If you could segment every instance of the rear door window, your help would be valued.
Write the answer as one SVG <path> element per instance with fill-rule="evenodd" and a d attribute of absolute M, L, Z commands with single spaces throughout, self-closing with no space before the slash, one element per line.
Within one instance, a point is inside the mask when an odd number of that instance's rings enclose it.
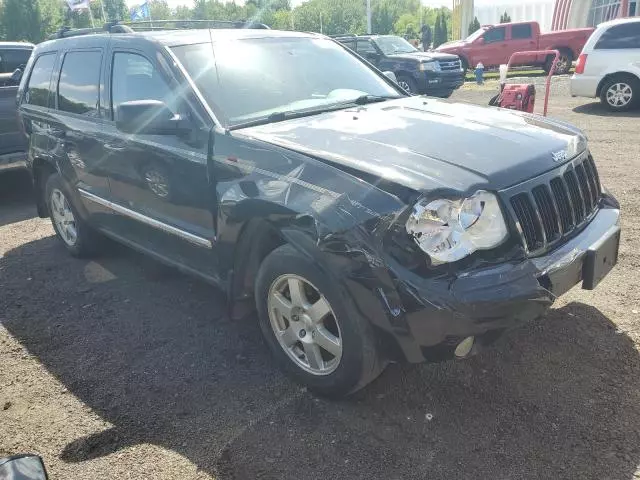
<path fill-rule="evenodd" d="M 491 43 L 500 42 L 505 40 L 505 34 L 506 30 L 505 27 L 499 27 L 488 30 L 483 36 L 485 43 Z"/>
<path fill-rule="evenodd" d="M 56 53 L 49 53 L 40 56 L 35 60 L 34 65 L 29 78 L 25 93 L 24 100 L 27 104 L 45 107 L 49 107 L 49 94 L 52 92 L 50 87 L 52 74 L 56 58 Z"/>
<path fill-rule="evenodd" d="M 19 67 L 26 65 L 28 61 L 32 51 L 31 49 L 0 49 L 0 73 L 8 73 L 12 72 Z"/>
<path fill-rule="evenodd" d="M 595 49 L 640 49 L 640 22 L 632 22 L 613 26 L 606 30 L 595 45 Z"/>
<path fill-rule="evenodd" d="M 66 112 L 94 117 L 98 116 L 100 80 L 100 73 L 102 61 L 102 51 L 97 50 L 93 51 L 69 51 L 64 58 L 58 84 L 58 110 Z"/>
<path fill-rule="evenodd" d="M 512 25 L 511 30 L 511 39 L 528 39 L 532 37 L 532 29 L 531 24 L 521 24 L 519 25 Z"/>

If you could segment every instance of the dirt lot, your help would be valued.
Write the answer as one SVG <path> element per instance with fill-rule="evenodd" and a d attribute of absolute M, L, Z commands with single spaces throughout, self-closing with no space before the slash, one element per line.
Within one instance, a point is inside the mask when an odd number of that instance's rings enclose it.
<path fill-rule="evenodd" d="M 269 358 L 255 321 L 233 322 L 226 318 L 222 295 L 209 287 L 120 247 L 93 261 L 72 260 L 55 239 L 49 221 L 36 218 L 24 175 L 6 175 L 0 178 L 0 455 L 34 451 L 44 456 L 53 479 L 298 479 L 414 479 L 640 479 L 640 319 L 640 228 L 634 220 L 640 213 L 640 114 L 609 115 L 596 103 L 567 97 L 566 79 L 555 82 L 550 114 L 585 128 L 604 182 L 620 200 L 625 214 L 620 264 L 595 292 L 571 290 L 544 319 L 507 335 L 495 348 L 469 360 L 436 365 L 390 366 L 379 380 L 347 401 L 332 402 L 315 398 L 282 376 Z M 494 86 L 470 87 L 454 94 L 458 100 L 486 103 Z"/>

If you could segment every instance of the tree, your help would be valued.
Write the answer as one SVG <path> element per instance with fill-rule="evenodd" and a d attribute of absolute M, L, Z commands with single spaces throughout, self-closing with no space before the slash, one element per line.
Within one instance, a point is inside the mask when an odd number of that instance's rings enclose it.
<path fill-rule="evenodd" d="M 476 16 L 474 19 L 470 24 L 468 28 L 468 35 L 470 35 L 475 32 L 481 28 L 481 26 Z"/>
<path fill-rule="evenodd" d="M 506 11 L 505 11 L 503 15 L 501 15 L 500 19 L 500 23 L 509 23 L 511 22 L 511 18 Z"/>
<path fill-rule="evenodd" d="M 1 7 L 0 16 L 0 25 L 3 37 L 7 40 L 27 40 L 33 42 L 40 42 L 43 38 L 42 19 L 38 0 L 5 0 Z"/>
<path fill-rule="evenodd" d="M 445 11 L 441 11 L 441 17 L 440 15 L 441 25 L 441 31 L 442 39 L 443 39 L 442 43 L 445 43 L 449 41 L 449 36 L 447 24 L 447 20 L 446 16 Z"/>
<path fill-rule="evenodd" d="M 152 20 L 163 20 L 172 19 L 173 15 L 171 10 L 166 0 L 153 0 L 149 2 L 149 8 L 150 16 Z"/>
<path fill-rule="evenodd" d="M 447 41 L 447 33 L 446 20 L 442 11 L 437 14 L 433 35 L 433 48 L 436 48 L 441 45 Z"/>

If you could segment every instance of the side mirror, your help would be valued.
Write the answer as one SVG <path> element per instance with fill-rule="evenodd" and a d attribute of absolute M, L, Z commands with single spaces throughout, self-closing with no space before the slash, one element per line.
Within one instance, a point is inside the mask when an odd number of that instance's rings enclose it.
<path fill-rule="evenodd" d="M 0 458 L 0 479 L 15 480 L 48 480 L 48 478 L 44 464 L 42 460 L 39 456 L 31 455 L 17 455 L 12 457 Z"/>
<path fill-rule="evenodd" d="M 481 45 L 485 44 L 485 40 L 484 37 L 479 37 L 476 41 L 477 44 Z"/>
<path fill-rule="evenodd" d="M 11 75 L 10 80 L 15 84 L 19 84 L 23 75 L 23 70 L 20 68 L 16 68 Z"/>
<path fill-rule="evenodd" d="M 138 100 L 136 101 L 124 102 L 119 105 L 116 110 L 116 128 L 124 133 L 135 134 L 170 135 L 179 135 L 187 132 L 191 130 L 189 122 L 179 115 L 173 114 L 164 102 L 153 100 Z"/>
<path fill-rule="evenodd" d="M 389 79 L 395 83 L 397 83 L 397 78 L 394 72 L 390 71 L 386 71 L 382 73 Z"/>

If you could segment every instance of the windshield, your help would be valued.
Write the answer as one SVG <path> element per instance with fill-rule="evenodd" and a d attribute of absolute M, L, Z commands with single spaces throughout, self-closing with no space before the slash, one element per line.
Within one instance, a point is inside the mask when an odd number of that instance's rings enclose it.
<path fill-rule="evenodd" d="M 214 112 L 228 127 L 267 117 L 275 113 L 288 113 L 334 107 L 355 100 L 364 95 L 380 97 L 397 97 L 401 94 L 360 60 L 338 44 L 328 39 L 301 37 L 281 37 L 279 38 L 237 39 L 214 42 L 215 57 L 210 43 L 179 46 L 171 48 L 198 87 Z"/>
<path fill-rule="evenodd" d="M 464 40 L 468 42 L 473 42 L 483 34 L 485 33 L 486 29 L 482 28 L 481 28 L 470 35 Z"/>
<path fill-rule="evenodd" d="M 403 38 L 396 36 L 381 36 L 383 37 L 378 37 L 374 40 L 376 44 L 385 55 L 392 55 L 402 53 L 410 53 L 418 51 L 416 48 Z"/>

